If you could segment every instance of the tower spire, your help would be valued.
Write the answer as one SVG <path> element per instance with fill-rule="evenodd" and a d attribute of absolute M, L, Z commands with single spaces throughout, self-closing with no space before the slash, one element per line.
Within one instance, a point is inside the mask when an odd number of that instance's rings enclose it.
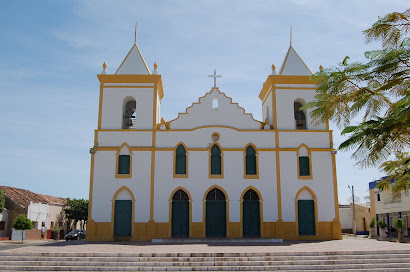
<path fill-rule="evenodd" d="M 136 40 L 137 30 L 137 23 L 136 21 L 135 28 L 135 33 L 134 40 L 134 44 L 136 44 Z"/>
<path fill-rule="evenodd" d="M 290 27 L 290 46 L 292 46 L 292 24 Z"/>

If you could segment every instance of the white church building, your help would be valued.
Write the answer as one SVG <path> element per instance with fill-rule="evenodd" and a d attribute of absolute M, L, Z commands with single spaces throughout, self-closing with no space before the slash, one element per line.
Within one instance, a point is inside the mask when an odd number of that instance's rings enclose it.
<path fill-rule="evenodd" d="M 87 240 L 94 241 L 127 240 L 146 240 L 176 237 L 198 238 L 215 237 L 238 238 L 247 237 L 280 238 L 287 240 L 313 240 L 342 239 L 338 205 L 335 154 L 331 132 L 327 123 L 317 127 L 311 125 L 309 111 L 303 111 L 299 108 L 314 98 L 316 85 L 309 79 L 312 73 L 291 45 L 280 69 L 277 73 L 274 66 L 267 78 L 259 95 L 263 114 L 261 122 L 255 119 L 217 87 L 212 88 L 174 119 L 168 121 L 161 118 L 161 101 L 164 95 L 162 80 L 155 63 L 151 73 L 138 47 L 135 43 L 115 74 L 107 74 L 105 62 L 103 72 L 97 76 L 100 82 L 98 126 L 95 131 L 94 146 L 90 149 L 91 163 L 89 218 L 87 226 Z"/>

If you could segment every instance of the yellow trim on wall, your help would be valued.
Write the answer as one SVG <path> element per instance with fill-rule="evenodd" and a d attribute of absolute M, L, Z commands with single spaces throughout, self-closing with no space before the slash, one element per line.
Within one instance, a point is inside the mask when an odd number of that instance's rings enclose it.
<path fill-rule="evenodd" d="M 157 109 L 157 91 L 156 91 L 155 91 L 153 97 L 153 114 L 152 135 L 152 141 L 151 162 L 151 170 L 150 203 L 150 217 L 149 221 L 151 224 L 155 222 L 154 217 L 154 201 L 155 179 L 155 160 L 156 132 L 156 123 L 157 117 L 156 119 Z M 151 236 L 155 234 L 155 229 L 149 229 L 149 234 L 147 235 Z M 159 87 L 155 84 L 155 90 Z M 152 226 L 155 227 L 155 225 Z"/>
<path fill-rule="evenodd" d="M 153 89 L 155 87 L 153 86 L 138 86 L 126 85 L 128 86 L 124 85 L 108 85 L 110 86 L 104 85 L 104 88 L 149 88 Z"/>
<path fill-rule="evenodd" d="M 242 193 L 240 199 L 240 237 L 243 237 L 243 203 L 244 199 L 243 199 L 246 192 L 251 189 L 256 192 L 259 198 L 259 202 L 260 230 L 260 237 L 263 237 L 264 230 L 263 211 L 263 201 L 262 196 L 259 190 L 252 186 L 248 186 Z"/>
<path fill-rule="evenodd" d="M 188 168 L 189 160 L 188 155 L 189 157 L 188 149 L 184 143 L 182 142 L 180 142 L 175 146 L 173 156 L 173 178 L 188 178 Z M 184 174 L 176 174 L 176 149 L 177 149 L 179 145 L 181 145 L 182 144 L 184 146 L 186 154 L 186 173 Z"/>
<path fill-rule="evenodd" d="M 192 237 L 192 198 L 188 190 L 181 186 L 180 186 L 176 188 L 171 192 L 169 200 L 169 233 L 168 237 L 172 237 L 172 201 L 173 196 L 178 190 L 182 190 L 188 195 L 189 199 L 189 237 Z"/>
<path fill-rule="evenodd" d="M 209 125 L 207 126 L 201 126 L 190 129 L 171 129 L 161 130 L 154 128 L 156 129 L 98 129 L 94 131 L 105 132 L 131 132 L 135 133 L 140 132 L 149 132 L 154 130 L 158 132 L 175 132 L 194 131 L 199 129 L 208 128 L 223 128 L 232 129 L 241 132 L 251 132 L 270 133 L 274 133 L 277 131 L 282 132 L 305 133 L 328 132 L 333 130 L 289 130 L 279 129 L 281 130 L 273 129 L 269 130 L 259 129 L 240 129 L 233 127 L 229 126 L 217 125 Z"/>
<path fill-rule="evenodd" d="M 312 166 L 312 161 L 311 150 L 306 144 L 302 143 L 297 149 L 297 155 L 296 153 L 297 161 L 297 169 L 298 179 L 313 179 Z M 305 176 L 301 176 L 300 173 L 299 157 L 299 152 L 302 147 L 306 148 L 308 152 L 309 166 L 309 174 L 311 175 Z"/>
<path fill-rule="evenodd" d="M 132 158 L 133 156 L 132 151 L 129 145 L 125 142 L 118 148 L 117 147 L 116 158 L 116 163 L 115 178 L 132 178 L 132 167 L 133 169 Z M 119 163 L 119 158 L 120 152 L 123 147 L 126 147 L 128 150 L 130 154 L 130 165 L 129 174 L 120 174 L 118 173 Z"/>
<path fill-rule="evenodd" d="M 269 75 L 267 79 L 263 85 L 262 89 L 259 95 L 259 99 L 263 101 L 269 90 L 271 86 L 273 86 L 276 84 L 316 84 L 316 82 L 311 80 L 309 76 L 304 76 L 284 75 Z M 277 87 L 280 88 L 284 88 L 282 87 Z"/>
<path fill-rule="evenodd" d="M 308 186 L 304 186 L 296 193 L 295 200 L 295 205 L 296 225 L 296 233 L 299 237 L 299 229 L 298 210 L 298 200 L 300 193 L 306 190 L 310 193 L 314 201 L 314 205 L 315 221 L 315 235 L 316 237 L 319 233 L 318 228 L 319 224 L 318 217 L 318 209 L 317 198 L 315 194 L 312 189 L 311 190 Z"/>
<path fill-rule="evenodd" d="M 130 194 L 132 203 L 132 210 L 131 229 L 131 237 L 134 237 L 134 231 L 135 211 L 135 199 L 134 195 L 131 190 L 127 187 L 126 186 L 122 186 L 115 192 L 111 201 L 112 203 L 111 222 L 111 232 L 110 232 L 113 238 L 115 237 L 114 235 L 115 207 L 115 202 L 118 195 L 121 191 L 125 190 Z"/>
<path fill-rule="evenodd" d="M 279 134 L 277 130 L 275 133 L 275 148 L 277 148 L 276 155 L 276 170 L 277 188 L 277 192 L 278 212 L 278 221 L 282 221 L 282 216 L 281 189 L 280 167 L 280 162 L 279 143 Z"/>
<path fill-rule="evenodd" d="M 220 190 L 224 193 L 225 197 L 226 205 L 226 237 L 230 237 L 229 218 L 229 197 L 226 191 L 221 187 L 217 185 L 212 185 L 214 186 L 209 187 L 205 192 L 203 200 L 203 229 L 204 237 L 206 237 L 206 197 L 209 192 L 213 189 L 216 188 Z"/>
<path fill-rule="evenodd" d="M 336 163 L 335 154 L 331 154 L 332 160 L 332 167 L 333 177 L 334 193 L 334 197 L 335 213 L 335 217 L 334 222 L 340 224 L 339 210 L 338 201 L 337 184 L 337 180 Z"/>
<path fill-rule="evenodd" d="M 277 97 L 276 88 L 273 87 L 272 90 L 272 113 L 270 113 L 274 116 L 272 116 L 273 120 L 273 129 L 277 130 L 276 129 L 278 128 L 277 115 Z"/>
<path fill-rule="evenodd" d="M 223 150 L 221 146 L 218 142 L 214 142 L 209 148 L 209 154 L 208 152 L 209 158 L 209 167 L 208 178 L 211 179 L 223 179 L 224 177 L 224 157 Z M 211 174 L 211 153 L 212 147 L 215 145 L 217 145 L 219 148 L 221 152 L 221 174 Z"/>
<path fill-rule="evenodd" d="M 259 155 L 258 150 L 254 144 L 252 143 L 248 143 L 243 150 L 243 165 L 244 167 L 243 171 L 244 175 L 244 179 L 259 179 Z M 249 146 L 253 146 L 251 147 L 255 150 L 256 168 L 256 174 L 254 175 L 247 175 L 246 172 L 246 150 Z"/>

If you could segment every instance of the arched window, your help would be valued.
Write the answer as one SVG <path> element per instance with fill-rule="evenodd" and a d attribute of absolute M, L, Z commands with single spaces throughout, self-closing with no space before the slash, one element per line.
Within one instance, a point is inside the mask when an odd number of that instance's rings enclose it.
<path fill-rule="evenodd" d="M 127 97 L 124 101 L 124 105 L 123 107 L 124 111 L 123 112 L 123 116 L 122 129 L 130 129 L 134 126 L 136 106 L 136 101 L 135 99 L 131 97 Z"/>
<path fill-rule="evenodd" d="M 305 113 L 304 111 L 300 109 L 303 105 L 299 102 L 294 101 L 294 117 L 295 121 L 296 129 L 306 129 L 306 120 Z"/>
<path fill-rule="evenodd" d="M 298 163 L 298 178 L 301 179 L 312 179 L 312 168 L 311 155 L 309 150 L 307 146 L 303 144 L 298 148 L 297 154 L 298 160 L 297 165 Z"/>
<path fill-rule="evenodd" d="M 215 97 L 212 101 L 212 106 L 213 110 L 216 110 L 217 112 L 218 108 L 218 99 L 216 98 Z"/>
<path fill-rule="evenodd" d="M 259 200 L 259 196 L 258 195 L 254 190 L 250 189 L 244 194 L 243 200 Z"/>
<path fill-rule="evenodd" d="M 255 150 L 252 146 L 248 146 L 246 149 L 246 156 L 245 154 L 246 160 L 246 175 L 257 175 L 257 171 L 256 154 Z"/>
<path fill-rule="evenodd" d="M 185 175 L 187 174 L 186 167 L 187 166 L 186 151 L 185 147 L 181 144 L 177 147 L 175 157 L 175 174 L 178 175 Z"/>
<path fill-rule="evenodd" d="M 221 152 L 219 147 L 216 144 L 212 146 L 211 151 L 211 175 L 221 175 L 222 173 L 222 165 Z"/>
<path fill-rule="evenodd" d="M 206 199 L 207 201 L 214 200 L 225 200 L 226 198 L 224 193 L 220 190 L 216 188 L 214 188 L 207 194 Z"/>
<path fill-rule="evenodd" d="M 181 202 L 181 200 L 185 201 L 189 200 L 189 197 L 185 191 L 181 189 L 180 189 L 176 192 L 175 192 L 172 198 L 173 201 L 180 200 Z"/>

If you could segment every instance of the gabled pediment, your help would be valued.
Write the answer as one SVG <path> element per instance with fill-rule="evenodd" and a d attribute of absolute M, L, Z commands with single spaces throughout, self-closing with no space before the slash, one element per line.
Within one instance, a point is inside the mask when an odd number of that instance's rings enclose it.
<path fill-rule="evenodd" d="M 312 75 L 312 73 L 305 63 L 292 46 L 290 46 L 280 70 L 279 75 L 291 75 L 304 76 L 308 76 Z"/>
<path fill-rule="evenodd" d="M 137 45 L 138 44 L 134 44 L 129 52 L 118 69 L 115 74 L 122 75 L 120 74 L 127 75 L 150 75 L 151 73 Z"/>
<path fill-rule="evenodd" d="M 205 126 L 225 126 L 240 129 L 260 129 L 262 123 L 253 118 L 252 114 L 246 113 L 244 108 L 240 107 L 237 103 L 233 103 L 231 98 L 227 96 L 217 88 L 213 88 L 210 92 L 206 93 L 205 96 L 201 97 L 198 102 L 194 103 L 186 109 L 185 113 L 179 113 L 177 118 L 169 122 L 169 127 L 172 129 L 192 129 Z"/>

